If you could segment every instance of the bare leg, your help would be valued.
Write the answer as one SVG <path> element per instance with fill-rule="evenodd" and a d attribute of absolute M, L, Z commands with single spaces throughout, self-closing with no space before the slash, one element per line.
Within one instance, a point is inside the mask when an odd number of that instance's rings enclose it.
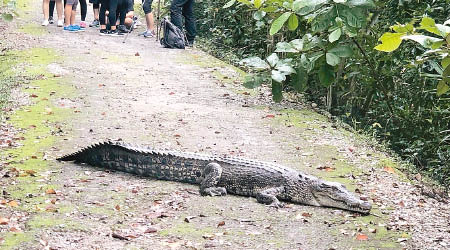
<path fill-rule="evenodd" d="M 99 9 L 95 8 L 93 10 L 94 15 L 94 19 L 97 20 L 99 19 Z"/>
<path fill-rule="evenodd" d="M 49 0 L 43 0 L 43 2 L 42 6 L 43 10 L 44 20 L 48 20 L 49 16 Z"/>
<path fill-rule="evenodd" d="M 70 21 L 70 25 L 74 25 L 75 22 L 76 10 L 72 10 L 71 12 Z"/>
<path fill-rule="evenodd" d="M 147 14 L 146 13 L 145 18 L 146 18 L 147 30 L 149 30 L 153 31 L 154 29 L 154 17 L 152 12 L 151 12 Z"/>
<path fill-rule="evenodd" d="M 69 26 L 71 21 L 72 7 L 72 5 L 70 5 L 66 4 L 64 10 L 64 15 L 65 19 L 64 22 L 64 26 Z"/>
<path fill-rule="evenodd" d="M 62 20 L 63 8 L 62 0 L 55 0 L 57 13 L 58 16 L 58 20 Z"/>

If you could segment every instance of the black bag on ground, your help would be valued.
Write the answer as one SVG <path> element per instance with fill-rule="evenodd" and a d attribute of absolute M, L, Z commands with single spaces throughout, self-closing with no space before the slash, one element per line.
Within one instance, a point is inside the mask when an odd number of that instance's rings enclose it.
<path fill-rule="evenodd" d="M 185 35 L 184 34 L 179 28 L 169 21 L 167 17 L 166 17 L 162 20 L 161 25 L 162 30 L 163 28 L 163 36 L 160 41 L 161 45 L 162 45 L 166 48 L 173 48 L 184 49 L 186 45 Z"/>

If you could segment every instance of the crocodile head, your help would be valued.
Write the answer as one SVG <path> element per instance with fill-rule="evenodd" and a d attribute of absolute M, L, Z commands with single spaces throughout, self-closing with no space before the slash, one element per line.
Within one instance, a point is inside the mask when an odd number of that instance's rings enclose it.
<path fill-rule="evenodd" d="M 356 212 L 367 214 L 370 212 L 372 206 L 371 203 L 364 201 L 360 199 L 354 194 L 347 190 L 345 186 L 339 183 L 335 182 L 331 182 L 320 180 L 311 188 L 312 195 L 317 203 L 316 205 L 328 207 L 333 207 Z"/>

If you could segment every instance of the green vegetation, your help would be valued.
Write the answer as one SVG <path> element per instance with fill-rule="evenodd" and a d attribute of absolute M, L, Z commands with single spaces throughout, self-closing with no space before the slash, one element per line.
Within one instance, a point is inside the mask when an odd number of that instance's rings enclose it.
<path fill-rule="evenodd" d="M 268 84 L 272 89 L 272 96 L 275 101 L 282 101 L 284 91 L 302 92 L 306 98 L 317 103 L 358 130 L 364 130 L 376 136 L 379 140 L 388 142 L 389 146 L 403 158 L 415 164 L 418 169 L 446 185 L 450 184 L 450 89 L 449 84 L 450 60 L 448 54 L 450 38 L 450 0 L 427 1 L 367 0 L 223 0 L 215 1 L 207 0 L 196 6 L 199 17 L 199 32 L 204 41 L 204 47 L 212 50 L 214 54 L 241 66 L 245 66 L 254 73 L 247 76 L 244 85 L 250 89 Z"/>

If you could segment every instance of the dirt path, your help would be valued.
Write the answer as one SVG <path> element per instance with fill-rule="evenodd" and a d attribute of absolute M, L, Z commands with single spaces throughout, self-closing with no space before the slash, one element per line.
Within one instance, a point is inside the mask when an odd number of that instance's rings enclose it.
<path fill-rule="evenodd" d="M 50 128 L 45 136 L 34 136 L 30 144 L 22 142 L 22 149 L 46 138 L 54 138 L 46 147 L 40 147 L 26 153 L 16 153 L 21 147 L 11 149 L 7 164 L 18 172 L 17 179 L 1 179 L 5 186 L 0 216 L 10 221 L 0 227 L 0 238 L 4 248 L 31 249 L 47 248 L 56 249 L 199 249 L 207 248 L 230 249 L 396 249 L 444 249 L 450 246 L 449 205 L 423 195 L 420 189 L 396 170 L 397 163 L 384 154 L 371 148 L 359 137 L 330 123 L 327 118 L 306 108 L 293 109 L 289 104 L 272 105 L 267 92 L 254 92 L 243 89 L 240 83 L 240 72 L 198 50 L 170 50 L 161 48 L 155 40 L 136 37 L 136 30 L 124 45 L 119 37 L 99 37 L 97 28 L 74 34 L 66 33 L 52 25 L 44 29 L 34 24 L 32 30 L 44 30 L 30 35 L 24 27 L 38 21 L 41 15 L 32 10 L 33 21 L 17 21 L 21 34 L 10 28 L 10 37 L 23 37 L 31 48 L 38 47 L 54 52 L 43 55 L 32 50 L 31 57 L 51 59 L 31 61 L 46 71 L 41 78 L 28 83 L 26 92 L 49 97 L 30 99 L 35 105 L 25 107 L 12 114 L 11 124 L 30 130 L 37 122 L 28 124 L 24 115 L 34 112 L 32 107 L 39 107 L 42 102 L 46 103 L 38 113 L 58 117 L 53 120 L 47 118 L 44 124 Z M 200 197 L 197 186 L 146 179 L 127 174 L 54 161 L 56 157 L 92 143 L 107 139 L 120 139 L 127 142 L 185 151 L 239 155 L 248 158 L 277 162 L 323 178 L 342 182 L 374 203 L 374 215 L 364 217 L 339 210 L 293 205 L 278 210 L 256 203 L 255 199 L 234 196 L 220 197 Z M 27 160 L 45 163 L 47 167 L 27 172 Z M 19 206 L 7 206 L 12 201 L 18 201 Z M 46 88 L 46 80 L 56 84 Z"/>

